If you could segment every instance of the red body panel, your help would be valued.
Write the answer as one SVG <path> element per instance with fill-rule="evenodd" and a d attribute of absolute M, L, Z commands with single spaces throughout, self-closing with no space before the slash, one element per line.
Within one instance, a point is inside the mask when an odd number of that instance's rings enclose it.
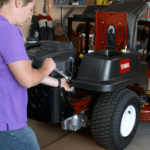
<path fill-rule="evenodd" d="M 120 46 L 119 46 L 121 49 L 125 48 L 127 39 L 127 13 L 117 12 L 103 12 L 97 11 L 96 14 L 96 30 L 95 47 L 95 51 L 104 50 L 106 49 L 107 30 L 107 28 L 110 26 L 108 25 L 113 25 L 115 27 L 116 31 L 115 45 L 117 45 L 117 47 L 119 43 Z M 118 51 L 118 49 L 116 46 L 115 50 Z"/>
<path fill-rule="evenodd" d="M 150 104 L 148 103 L 144 105 L 144 108 L 141 108 L 140 121 L 141 122 L 150 122 Z"/>
<path fill-rule="evenodd" d="M 70 104 L 71 106 L 75 106 L 75 114 L 81 113 L 83 111 L 89 109 L 89 105 L 92 99 L 92 97 L 87 97 L 89 98 L 84 98 L 78 101 L 72 102 Z"/>

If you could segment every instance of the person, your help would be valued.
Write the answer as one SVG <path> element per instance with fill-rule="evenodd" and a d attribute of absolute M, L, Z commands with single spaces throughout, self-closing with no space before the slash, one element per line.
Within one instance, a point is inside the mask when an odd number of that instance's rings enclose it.
<path fill-rule="evenodd" d="M 32 18 L 32 11 L 35 4 L 35 0 L 0 0 L 0 150 L 39 150 L 40 148 L 35 134 L 33 130 L 27 124 L 27 106 L 28 100 L 27 89 L 37 85 L 40 83 L 55 87 L 58 87 L 58 85 L 65 88 L 66 91 L 70 91 L 74 88 L 69 86 L 64 78 L 61 79 L 60 82 L 56 79 L 49 76 L 49 75 L 56 67 L 55 62 L 50 58 L 46 58 L 42 65 L 41 69 L 36 69 L 32 68 L 30 61 L 25 49 L 23 37 L 21 30 L 18 28 L 23 26 L 27 21 L 27 20 Z"/>

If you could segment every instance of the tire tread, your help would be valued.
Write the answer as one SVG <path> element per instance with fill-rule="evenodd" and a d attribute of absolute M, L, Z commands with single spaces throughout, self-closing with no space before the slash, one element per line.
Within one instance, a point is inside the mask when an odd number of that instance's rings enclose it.
<path fill-rule="evenodd" d="M 103 147 L 108 148 L 106 149 L 116 150 L 117 148 L 115 144 L 114 143 L 112 136 L 109 135 L 113 135 L 109 132 L 111 132 L 110 127 L 111 129 L 111 122 L 113 119 L 113 117 L 115 109 L 119 103 L 120 103 L 123 96 L 128 95 L 126 94 L 132 90 L 126 89 L 128 88 L 124 88 L 113 92 L 102 93 L 100 97 L 99 97 L 97 102 L 95 106 L 94 107 L 92 115 L 91 124 L 91 132 L 93 137 L 97 143 Z M 122 104 L 121 106 L 124 104 L 122 102 Z M 119 108 L 121 109 L 121 107 Z M 118 115 L 117 117 L 119 117 Z"/>

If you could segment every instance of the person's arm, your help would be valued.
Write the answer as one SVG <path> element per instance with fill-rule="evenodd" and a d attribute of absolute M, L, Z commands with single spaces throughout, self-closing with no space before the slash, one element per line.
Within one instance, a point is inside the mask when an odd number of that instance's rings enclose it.
<path fill-rule="evenodd" d="M 58 87 L 58 79 L 53 78 L 53 77 L 48 76 L 40 83 L 43 84 L 54 87 Z M 75 88 L 74 87 L 70 87 L 65 78 L 62 78 L 61 81 L 61 88 L 62 86 L 65 90 L 66 91 L 71 91 Z"/>
<path fill-rule="evenodd" d="M 43 80 L 42 79 L 41 84 L 43 84 L 54 87 L 58 87 L 58 80 L 52 77 L 48 76 Z"/>
<path fill-rule="evenodd" d="M 10 25 L 3 27 L 3 30 L 1 30 L 2 34 L 3 36 L 3 34 L 8 35 L 1 38 L 0 43 L 0 56 L 5 64 L 8 65 L 8 68 L 18 83 L 22 86 L 26 88 L 30 88 L 30 87 L 38 85 L 41 81 L 49 75 L 56 67 L 56 65 L 52 58 L 46 58 L 42 64 L 42 66 L 40 69 L 36 69 L 32 68 L 29 57 L 28 57 L 22 37 L 20 33 L 22 31 L 18 31 L 21 30 L 15 26 Z M 7 44 L 6 43 L 5 45 L 6 41 L 8 41 Z"/>
<path fill-rule="evenodd" d="M 31 60 L 21 60 L 23 61 L 18 61 L 8 64 L 8 66 L 10 70 L 20 85 L 27 88 L 30 88 L 37 85 L 50 74 L 50 73 L 53 69 L 53 66 L 51 71 L 50 70 L 50 69 L 42 67 L 43 68 L 37 69 L 32 68 L 30 61 Z"/>
<path fill-rule="evenodd" d="M 36 69 L 32 68 L 32 67 L 29 60 L 21 60 L 23 61 L 18 61 L 8 64 L 8 66 L 11 71 L 18 82 L 21 86 L 28 88 L 30 88 L 39 84 L 40 83 L 46 84 L 46 85 L 54 87 L 58 87 L 58 80 L 49 76 L 50 73 L 54 70 L 55 66 L 52 62 L 52 69 L 46 68 L 45 66 L 39 69 Z M 70 87 L 68 83 L 67 84 L 66 79 L 62 78 L 61 81 L 61 87 L 64 87 L 66 91 L 70 91 L 74 88 L 72 87 Z"/>

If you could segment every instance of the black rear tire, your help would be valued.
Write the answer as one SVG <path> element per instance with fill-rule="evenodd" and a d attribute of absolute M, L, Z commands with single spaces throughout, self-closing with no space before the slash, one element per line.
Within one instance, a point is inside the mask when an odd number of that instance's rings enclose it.
<path fill-rule="evenodd" d="M 131 90 L 126 88 L 118 90 L 112 92 L 104 93 L 102 93 L 96 102 L 93 109 L 91 120 L 91 130 L 92 136 L 99 145 L 106 148 L 110 150 L 121 150 L 125 148 L 129 145 L 133 138 L 137 130 L 138 125 L 140 116 L 140 107 L 139 98 L 137 94 Z M 135 123 L 133 123 L 133 127 L 131 131 L 128 135 L 124 136 L 121 133 L 120 129 L 121 125 L 121 121 L 123 117 L 125 110 L 130 107 L 134 108 L 135 115 L 133 116 L 136 116 L 135 121 Z"/>

